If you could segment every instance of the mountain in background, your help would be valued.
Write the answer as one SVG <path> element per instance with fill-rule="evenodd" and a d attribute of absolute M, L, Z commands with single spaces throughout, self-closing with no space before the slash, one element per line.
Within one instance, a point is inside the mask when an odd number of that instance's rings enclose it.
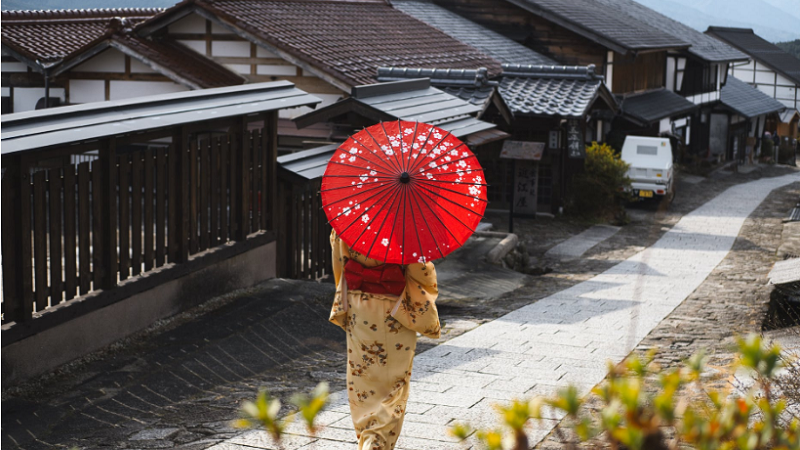
<path fill-rule="evenodd" d="M 640 3 L 700 31 L 705 31 L 710 25 L 752 28 L 759 35 L 771 42 L 793 41 L 800 38 L 800 0 L 635 0 Z M 3 10 L 22 9 L 76 9 L 99 8 L 153 7 L 165 8 L 175 4 L 179 0 L 4 0 L 1 5 Z"/>
<path fill-rule="evenodd" d="M 704 31 L 710 26 L 724 26 L 746 28 L 752 28 L 758 35 L 771 42 L 790 41 L 800 38 L 800 0 L 635 0 L 638 2 L 665 15 L 700 31 Z"/>
<path fill-rule="evenodd" d="M 785 51 L 791 54 L 800 59 L 800 39 L 786 42 L 779 42 L 775 44 Z"/>

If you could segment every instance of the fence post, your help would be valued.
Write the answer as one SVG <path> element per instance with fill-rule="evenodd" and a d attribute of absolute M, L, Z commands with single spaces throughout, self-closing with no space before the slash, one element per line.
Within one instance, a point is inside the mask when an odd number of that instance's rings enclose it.
<path fill-rule="evenodd" d="M 277 143 L 278 134 L 277 130 L 278 124 L 278 112 L 270 112 L 264 114 L 264 149 L 267 166 L 267 179 L 265 182 L 266 189 L 265 198 L 265 202 L 267 210 L 263 213 L 267 215 L 267 229 L 273 231 L 278 228 L 278 181 L 277 171 L 278 141 Z"/>
<path fill-rule="evenodd" d="M 105 194 L 103 198 L 103 208 L 104 212 L 102 216 L 103 244 L 102 266 L 103 268 L 102 289 L 110 289 L 116 286 L 117 282 L 118 263 L 117 248 L 117 216 L 118 212 L 117 201 L 117 174 L 116 141 L 115 137 L 110 137 L 102 148 L 100 154 L 100 167 L 102 171 L 102 189 Z"/>
<path fill-rule="evenodd" d="M 12 319 L 19 322 L 29 321 L 32 317 L 33 305 L 33 282 L 32 275 L 33 271 L 31 243 L 31 199 L 30 168 L 27 158 L 17 155 L 8 156 L 11 162 L 7 167 L 5 176 L 9 180 L 4 185 L 2 201 L 7 208 L 10 204 L 12 213 L 9 217 L 11 222 L 10 239 L 4 239 L 3 257 L 4 301 L 8 307 L 9 317 L 5 321 Z M 6 193 L 5 187 L 11 187 L 10 192 Z"/>
<path fill-rule="evenodd" d="M 190 137 L 186 126 L 182 126 L 173 138 L 174 154 L 176 157 L 176 173 L 172 175 L 177 177 L 178 182 L 174 184 L 178 187 L 174 197 L 177 204 L 175 208 L 179 217 L 176 221 L 174 235 L 172 231 L 171 234 L 176 239 L 177 253 L 176 262 L 184 262 L 188 261 L 189 251 L 189 237 L 188 232 L 190 224 L 189 183 L 189 163 L 186 150 Z M 172 227 L 173 223 L 168 226 Z"/>
<path fill-rule="evenodd" d="M 248 181 L 249 170 L 248 165 L 249 158 L 246 150 L 250 144 L 249 135 L 247 131 L 247 122 L 246 117 L 242 116 L 237 119 L 235 135 L 240 136 L 235 147 L 237 170 L 237 190 L 240 197 L 236 203 L 238 216 L 237 219 L 238 224 L 235 237 L 236 241 L 244 241 L 247 237 L 247 230 L 249 222 L 249 209 L 250 205 L 248 199 L 249 184 Z"/>

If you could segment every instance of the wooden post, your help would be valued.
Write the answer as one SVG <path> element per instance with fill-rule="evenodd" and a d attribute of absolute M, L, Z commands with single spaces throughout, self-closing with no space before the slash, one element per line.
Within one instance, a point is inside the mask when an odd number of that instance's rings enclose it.
<path fill-rule="evenodd" d="M 242 116 L 237 120 L 236 134 L 239 136 L 236 148 L 237 160 L 237 176 L 236 183 L 239 196 L 237 200 L 237 211 L 238 215 L 237 219 L 236 240 L 241 241 L 246 240 L 248 234 L 249 216 L 249 203 L 248 199 L 249 183 L 249 169 L 248 164 L 250 160 L 248 151 L 251 141 L 247 128 L 247 124 L 246 117 Z"/>
<path fill-rule="evenodd" d="M 5 302 L 9 303 L 10 316 L 13 320 L 23 322 L 31 319 L 33 310 L 33 275 L 31 236 L 31 191 L 29 162 L 27 158 L 15 155 L 10 157 L 11 163 L 7 168 L 5 177 L 9 178 L 12 191 L 7 194 L 3 191 L 3 203 L 12 202 L 14 214 L 10 216 L 11 228 L 10 233 L 14 240 L 10 242 L 10 251 L 8 255 L 3 248 L 4 292 Z"/>
<path fill-rule="evenodd" d="M 267 202 L 265 214 L 268 214 L 267 229 L 274 230 L 277 228 L 278 212 L 278 203 L 277 188 L 278 182 L 277 178 L 278 134 L 278 113 L 275 111 L 266 114 L 264 124 L 266 135 L 264 148 L 266 155 L 267 167 L 266 180 L 265 185 L 267 190 L 266 194 Z"/>
<path fill-rule="evenodd" d="M 102 171 L 103 189 L 104 193 L 103 204 L 102 226 L 104 233 L 102 238 L 104 242 L 102 260 L 103 274 L 102 289 L 110 289 L 116 286 L 117 282 L 118 263 L 117 246 L 117 175 L 116 152 L 116 139 L 112 136 L 105 143 L 100 153 L 100 166 Z"/>
<path fill-rule="evenodd" d="M 176 207 L 178 218 L 176 219 L 174 235 L 176 239 L 175 244 L 177 248 L 176 255 L 176 262 L 187 262 L 189 253 L 189 236 L 188 232 L 190 224 L 189 185 L 189 163 L 186 148 L 190 139 L 187 127 L 183 126 L 174 137 L 174 155 L 176 155 L 176 171 L 175 175 L 178 182 L 172 185 L 177 187 L 176 198 Z M 172 223 L 169 227 L 173 227 Z"/>

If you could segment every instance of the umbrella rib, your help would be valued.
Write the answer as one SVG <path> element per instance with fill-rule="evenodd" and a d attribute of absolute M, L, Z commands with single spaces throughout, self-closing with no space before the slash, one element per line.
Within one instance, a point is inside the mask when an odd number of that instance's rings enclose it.
<path fill-rule="evenodd" d="M 415 122 L 414 133 L 413 135 L 408 153 L 408 158 L 406 158 L 405 165 L 406 169 L 409 169 L 411 164 L 411 159 L 413 155 L 414 151 L 413 147 L 418 133 L 419 125 L 419 121 Z"/>
<path fill-rule="evenodd" d="M 439 180 L 435 179 L 426 179 L 428 178 L 423 179 L 417 178 L 416 181 L 424 181 L 428 183 L 434 183 L 432 182 L 447 184 L 459 184 L 464 185 L 485 186 L 489 186 L 488 184 L 482 183 L 469 182 L 459 181 Z"/>
<path fill-rule="evenodd" d="M 383 187 L 381 191 L 374 194 L 369 197 L 366 198 L 365 201 L 373 198 L 391 187 L 391 185 L 386 185 L 388 186 Z M 333 219 L 329 220 L 328 222 L 329 224 L 340 217 L 345 213 L 343 212 L 342 212 Z M 380 189 L 382 188 L 377 188 Z"/>
<path fill-rule="evenodd" d="M 421 147 L 420 151 L 417 153 L 417 157 L 413 158 L 416 160 L 421 159 L 423 156 L 422 150 L 426 149 L 425 148 L 425 144 L 430 140 L 430 136 L 432 135 L 434 130 L 438 128 L 431 126 L 429 130 L 428 134 L 423 142 L 424 142 Z M 414 166 L 417 161 L 411 161 L 411 156 L 409 159 L 409 166 L 408 173 L 411 174 L 412 167 Z M 413 143 L 412 145 L 412 157 L 413 155 Z M 416 123 L 419 124 L 419 122 Z"/>
<path fill-rule="evenodd" d="M 405 242 L 406 226 L 403 226 L 402 231 L 401 261 L 405 264 L 405 254 L 406 246 Z M 406 206 L 407 196 L 408 184 L 404 184 L 403 195 L 403 213 L 402 218 L 405 222 L 406 218 Z"/>
<path fill-rule="evenodd" d="M 353 188 L 355 186 L 351 185 L 347 185 L 345 186 L 341 186 L 323 189 L 320 189 L 320 192 L 326 192 L 343 189 Z M 373 184 L 383 184 L 388 182 L 386 181 L 370 181 L 368 182 L 361 183 L 364 185 Z"/>
<path fill-rule="evenodd" d="M 373 190 L 380 190 L 380 192 L 384 192 L 382 190 L 392 186 L 387 184 L 387 185 L 369 188 L 353 194 L 342 197 L 332 201 L 327 204 L 322 206 L 321 208 L 325 208 L 326 206 L 330 206 L 339 202 L 355 197 L 359 195 L 364 195 L 364 194 Z M 351 188 L 353 186 L 346 186 Z"/>
<path fill-rule="evenodd" d="M 456 146 L 449 150 L 445 151 L 440 155 L 433 159 L 425 165 L 430 165 L 430 164 L 435 162 L 446 156 L 451 152 L 458 149 L 463 146 L 467 146 L 463 142 L 462 143 Z M 435 165 L 434 168 L 439 166 L 440 165 Z"/>
<path fill-rule="evenodd" d="M 413 198 L 415 202 L 420 213 L 421 217 L 425 223 L 426 227 L 442 258 L 444 257 L 444 255 L 440 248 L 438 243 L 424 214 L 422 214 L 422 209 L 419 201 L 417 197 L 417 193 L 413 190 L 411 192 L 414 196 Z M 419 237 L 419 233 L 417 231 L 417 237 L 420 244 L 420 250 L 423 251 L 421 242 Z M 430 209 L 433 214 L 433 212 L 429 205 L 425 205 Z M 415 223 L 415 231 L 416 229 L 416 221 Z M 424 259 L 424 253 L 423 256 Z"/>
<path fill-rule="evenodd" d="M 359 145 L 367 150 L 377 157 L 381 164 L 378 164 L 386 170 L 391 171 L 395 171 L 398 169 L 391 164 L 382 164 L 388 160 L 385 159 L 371 148 L 361 142 L 353 136 L 349 137 Z M 376 145 L 380 146 L 371 134 L 365 129 L 370 137 L 372 137 Z"/>
<path fill-rule="evenodd" d="M 396 216 L 392 223 L 392 227 L 390 232 L 390 236 L 394 236 L 394 229 L 397 221 Z M 383 262 L 385 262 L 388 256 L 390 246 L 387 245 L 387 246 L 384 258 L 383 257 Z M 402 192 L 398 195 L 403 195 L 405 191 L 400 191 Z"/>
<path fill-rule="evenodd" d="M 447 209 L 442 209 L 446 212 L 452 217 L 456 219 L 460 224 L 474 233 L 476 231 L 475 230 L 464 223 L 461 219 L 454 215 L 451 211 Z M 483 215 L 478 214 L 473 211 L 469 211 L 481 218 L 483 218 Z M 444 197 L 441 197 L 446 200 L 450 201 L 450 202 L 459 206 L 461 206 L 456 203 L 451 201 L 448 199 Z M 431 201 L 435 201 L 434 199 L 428 196 L 428 197 Z M 463 209 L 464 208 L 468 210 L 470 210 L 467 208 L 462 206 Z M 434 192 L 430 192 L 437 195 L 439 195 Z"/>
<path fill-rule="evenodd" d="M 417 160 L 415 165 L 411 169 L 412 171 L 418 169 L 420 166 L 421 162 L 424 158 L 422 156 L 427 154 L 447 139 L 453 132 L 448 131 L 438 142 L 426 149 L 426 151 L 423 155 L 422 151 L 419 156 L 421 156 Z M 427 139 L 426 142 L 427 145 Z"/>
<path fill-rule="evenodd" d="M 392 155 L 400 171 L 400 172 L 404 172 L 403 171 L 401 160 L 398 156 L 398 152 L 392 148 Z M 381 121 L 380 125 L 386 137 L 389 138 L 389 135 L 385 128 L 385 123 Z M 400 144 L 402 147 L 402 131 L 400 131 L 401 138 L 401 142 Z M 398 128 L 400 129 L 399 118 L 398 120 Z M 393 147 L 390 141 L 390 147 Z"/>
<path fill-rule="evenodd" d="M 458 242 L 458 238 L 454 235 L 448 226 L 446 226 L 439 216 L 431 207 L 431 206 L 424 202 L 422 202 L 431 212 L 434 217 L 439 221 L 442 226 L 450 235 L 454 240 L 456 242 Z M 422 194 L 420 193 L 415 192 L 415 194 L 418 194 L 421 198 Z M 438 248 L 438 244 L 437 242 L 437 246 Z M 433 201 L 432 198 L 431 201 Z M 441 256 L 444 257 L 444 255 Z M 441 249 L 440 252 L 441 254 Z"/>
<path fill-rule="evenodd" d="M 470 212 L 471 213 L 479 215 L 482 217 L 484 217 L 473 210 L 472 210 L 463 205 L 459 204 L 444 196 L 432 190 L 426 186 L 420 186 L 420 188 L 424 189 L 432 194 L 437 196 L 450 202 L 457 206 Z"/>
<path fill-rule="evenodd" d="M 357 166 L 345 163 L 343 163 L 332 159 L 328 162 L 335 164 L 349 167 L 361 170 L 374 170 L 379 173 L 382 173 L 387 175 L 391 175 L 391 173 L 382 171 L 379 171 L 375 169 L 368 169 L 362 166 Z M 373 162 L 370 160 L 368 160 L 364 158 L 361 158 L 368 162 Z M 356 177 L 360 177 L 357 175 L 351 175 L 349 176 Z M 330 176 L 335 176 L 333 175 L 327 175 Z M 341 175 L 338 176 L 341 177 Z"/>
<path fill-rule="evenodd" d="M 395 196 L 393 197 L 386 214 L 376 234 L 376 238 L 373 241 L 366 255 L 372 255 L 372 250 L 377 240 L 377 236 L 379 236 L 390 214 L 391 214 L 392 208 L 399 195 L 397 195 L 397 191 L 395 191 Z M 387 246 L 388 249 L 388 243 Z"/>
<path fill-rule="evenodd" d="M 337 233 L 341 236 L 353 225 L 358 222 L 359 219 L 363 214 L 364 213 L 357 215 L 352 222 L 345 227 L 341 232 L 342 233 Z M 388 191 L 384 193 L 384 197 L 390 193 L 392 191 Z M 365 213 L 370 209 L 368 208 L 363 212 Z"/>
<path fill-rule="evenodd" d="M 411 203 L 411 196 L 409 193 L 409 203 L 413 226 L 415 231 L 415 234 L 417 238 L 419 251 L 420 251 L 423 262 L 425 261 L 425 257 L 424 252 L 419 234 L 415 217 L 413 205 Z M 426 226 L 428 226 L 427 221 L 423 218 L 425 222 Z M 414 192 L 409 189 L 410 194 Z"/>
<path fill-rule="evenodd" d="M 325 177 L 334 178 L 360 178 L 360 176 L 356 175 L 325 175 Z M 377 176 L 370 176 L 367 178 L 377 178 L 392 179 L 396 179 L 399 177 L 395 176 L 379 176 L 375 175 Z"/>
<path fill-rule="evenodd" d="M 476 198 L 475 196 L 472 196 L 464 193 L 439 186 L 436 186 L 437 189 L 441 189 L 450 192 L 470 198 Z M 427 185 L 431 181 L 422 179 L 417 179 L 419 180 L 415 180 L 419 183 L 425 184 Z M 478 201 L 488 202 L 486 201 L 488 200 L 482 200 L 484 199 L 477 198 Z M 438 182 L 443 183 L 448 183 L 446 182 L 437 180 Z M 467 184 L 474 184 L 472 183 L 464 183 Z"/>
<path fill-rule="evenodd" d="M 373 204 L 373 206 L 367 209 L 365 209 L 364 213 L 366 213 L 368 209 L 371 209 L 377 205 L 379 201 L 383 201 L 387 196 L 391 194 L 391 190 L 385 192 L 383 196 L 377 201 Z M 361 238 L 366 230 L 368 229 L 368 225 L 363 227 L 361 234 L 354 240 L 354 245 L 357 245 L 357 243 Z M 373 223 L 370 219 L 369 224 Z"/>
<path fill-rule="evenodd" d="M 477 160 L 477 157 L 473 154 L 469 155 L 471 156 L 464 157 L 446 162 L 445 164 L 435 165 L 427 169 L 426 170 L 425 165 L 421 168 L 419 173 L 424 173 L 429 170 L 444 166 L 445 165 L 453 164 L 467 159 L 474 158 Z M 480 170 L 478 169 L 469 169 L 472 170 Z"/>
<path fill-rule="evenodd" d="M 403 172 L 406 172 L 406 168 L 405 164 L 403 160 L 404 139 L 404 135 L 401 123 L 401 121 L 398 117 L 397 123 L 398 121 L 398 129 L 400 144 L 400 152 L 398 156 L 400 157 L 401 168 Z"/>

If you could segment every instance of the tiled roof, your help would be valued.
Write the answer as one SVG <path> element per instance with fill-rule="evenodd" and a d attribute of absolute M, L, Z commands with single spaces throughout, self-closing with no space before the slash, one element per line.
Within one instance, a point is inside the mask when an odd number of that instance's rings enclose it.
<path fill-rule="evenodd" d="M 500 34 L 490 30 L 461 16 L 435 4 L 430 0 L 396 0 L 391 3 L 394 7 L 440 30 L 458 40 L 472 46 L 493 57 L 502 63 L 515 64 L 548 64 L 557 65 L 557 62 L 526 47 Z"/>
<path fill-rule="evenodd" d="M 630 95 L 623 98 L 620 103 L 620 107 L 622 114 L 633 121 L 645 124 L 650 124 L 659 120 L 670 117 L 684 114 L 693 111 L 698 106 L 683 97 L 669 90 L 661 89 Z"/>
<path fill-rule="evenodd" d="M 352 87 L 351 97 L 333 104 L 320 108 L 293 119 L 299 128 L 354 113 L 364 117 L 375 123 L 392 120 L 402 120 L 423 122 L 431 124 L 451 132 L 455 136 L 466 140 L 467 145 L 476 145 L 508 137 L 506 133 L 493 130 L 497 125 L 476 118 L 475 114 L 481 111 L 480 107 L 471 104 L 430 86 L 430 80 L 422 78 Z"/>
<path fill-rule="evenodd" d="M 709 27 L 707 33 L 720 39 L 739 49 L 753 58 L 777 71 L 788 78 L 789 78 L 800 85 L 800 59 L 792 55 L 755 34 L 752 29 L 717 27 Z"/>
<path fill-rule="evenodd" d="M 770 113 L 784 111 L 785 105 L 750 85 L 734 77 L 728 76 L 725 86 L 721 90 L 720 99 L 723 104 L 735 111 L 739 114 L 748 118 Z"/>
<path fill-rule="evenodd" d="M 429 78 L 432 85 L 451 95 L 458 97 L 482 108 L 486 108 L 497 87 L 497 83 L 488 80 L 488 72 L 484 67 L 476 70 L 460 69 L 429 69 L 413 68 L 379 67 L 377 79 L 380 82 L 387 82 L 423 78 Z"/>
<path fill-rule="evenodd" d="M 615 8 L 610 8 L 597 0 L 510 0 L 515 4 L 535 14 L 569 29 L 585 37 L 621 53 L 634 50 L 677 48 L 690 46 L 688 42 L 681 37 L 665 32 L 620 11 Z"/>
<path fill-rule="evenodd" d="M 500 83 L 500 93 L 515 115 L 581 117 L 586 113 L 598 96 L 604 95 L 612 108 L 617 105 L 603 83 L 603 77 L 594 74 L 594 66 L 541 66 L 507 65 L 503 64 L 504 73 Z"/>
<path fill-rule="evenodd" d="M 125 9 L 63 10 L 39 11 L 3 11 L 1 16 L 2 22 L 2 43 L 26 58 L 34 61 L 38 60 L 44 63 L 53 63 L 65 58 L 71 54 L 105 35 L 111 19 L 115 17 L 125 18 L 133 22 L 141 21 L 158 13 L 162 9 L 148 8 L 127 8 Z"/>
<path fill-rule="evenodd" d="M 154 68 L 175 81 L 188 86 L 193 89 L 200 89 L 229 86 L 244 84 L 246 80 L 242 77 L 210 59 L 203 56 L 174 41 L 166 39 L 149 40 L 130 34 L 114 34 L 111 38 L 114 42 L 126 47 L 136 54 L 143 61 L 152 61 L 156 67 Z"/>
<path fill-rule="evenodd" d="M 624 16 L 682 40 L 691 44 L 688 52 L 706 61 L 717 62 L 744 60 L 749 59 L 746 55 L 732 47 L 684 24 L 666 16 L 633 0 L 592 0 L 612 10 L 624 20 L 629 20 Z"/>
<path fill-rule="evenodd" d="M 400 11 L 379 0 L 346 1 L 328 0 L 314 1 L 286 0 L 196 0 L 193 3 L 232 25 L 269 45 L 321 70 L 328 75 L 350 86 L 375 83 L 376 68 L 382 66 L 468 68 L 486 67 L 492 76 L 500 73 L 500 63 L 487 55 Z"/>

